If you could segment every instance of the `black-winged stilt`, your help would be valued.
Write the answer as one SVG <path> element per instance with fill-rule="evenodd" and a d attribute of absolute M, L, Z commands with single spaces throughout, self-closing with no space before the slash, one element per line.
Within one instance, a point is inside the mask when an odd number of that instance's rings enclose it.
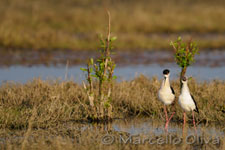
<path fill-rule="evenodd" d="M 163 74 L 164 78 L 162 82 L 161 86 L 158 92 L 158 96 L 159 100 L 163 102 L 164 104 L 164 110 L 166 118 L 165 130 L 168 131 L 168 126 L 169 122 L 172 118 L 175 112 L 174 111 L 168 120 L 168 117 L 166 107 L 166 105 L 170 105 L 174 101 L 175 97 L 175 93 L 173 89 L 170 85 L 169 79 L 170 73 L 171 72 L 167 69 L 165 69 L 164 71 L 163 69 Z"/>
<path fill-rule="evenodd" d="M 188 86 L 188 82 L 186 77 L 182 77 L 182 84 L 181 93 L 179 97 L 179 100 L 178 101 L 181 107 L 184 111 L 183 116 L 184 117 L 183 130 L 184 130 L 186 119 L 185 121 L 186 113 L 184 112 L 188 111 L 186 112 L 192 111 L 193 123 L 195 130 L 196 134 L 197 133 L 196 124 L 195 126 L 194 112 L 195 110 L 198 114 L 199 113 L 198 108 L 196 102 L 194 98 L 190 93 Z"/>

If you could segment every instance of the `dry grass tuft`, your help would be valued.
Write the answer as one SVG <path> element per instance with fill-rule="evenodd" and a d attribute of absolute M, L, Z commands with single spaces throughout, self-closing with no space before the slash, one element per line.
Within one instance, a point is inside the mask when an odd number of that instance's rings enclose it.
<path fill-rule="evenodd" d="M 32 124 L 33 128 L 47 128 L 56 126 L 62 122 L 73 121 L 87 121 L 91 113 L 88 98 L 82 86 L 71 81 L 66 82 L 56 81 L 45 81 L 38 79 L 36 79 L 25 84 L 11 83 L 6 83 L 0 86 L 0 126 L 4 129 L 19 129 L 28 128 L 28 123 L 35 107 L 37 112 Z M 131 81 L 116 82 L 113 87 L 112 103 L 113 107 L 113 118 L 121 118 L 134 116 L 147 117 L 157 120 L 162 119 L 163 113 L 162 105 L 157 97 L 157 92 L 160 86 L 160 81 L 155 78 L 150 79 L 144 76 L 140 76 Z M 197 102 L 200 112 L 196 117 L 198 123 L 216 123 L 221 125 L 225 123 L 225 109 L 224 105 L 225 101 L 225 93 L 224 95 L 225 86 L 224 81 L 214 81 L 201 83 L 197 83 L 195 80 L 191 80 L 189 84 L 191 91 Z M 177 103 L 172 109 L 176 109 L 176 114 L 172 120 L 176 122 L 182 120 L 182 111 Z M 179 89 L 179 81 L 171 81 L 177 95 L 178 97 Z M 94 85 L 95 88 L 98 85 Z M 95 89 L 94 92 L 98 92 Z"/>

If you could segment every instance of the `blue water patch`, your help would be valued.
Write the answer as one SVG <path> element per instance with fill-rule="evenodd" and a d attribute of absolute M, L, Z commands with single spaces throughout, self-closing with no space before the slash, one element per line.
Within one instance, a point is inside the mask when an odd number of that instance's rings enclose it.
<path fill-rule="evenodd" d="M 85 66 L 79 65 L 67 68 L 65 67 L 59 67 L 49 66 L 51 67 L 43 66 L 39 66 L 27 67 L 17 65 L 19 66 L 13 66 L 6 68 L 0 68 L 0 83 L 8 81 L 27 83 L 26 82 L 35 78 L 40 78 L 44 80 L 51 79 L 72 80 L 76 82 L 81 83 L 85 78 L 85 73 L 80 70 L 80 68 Z M 169 63 L 162 66 L 157 64 L 139 65 L 134 65 L 118 66 L 115 70 L 114 74 L 118 77 L 118 81 L 126 80 L 130 80 L 142 74 L 148 77 L 155 77 L 162 78 L 162 70 L 166 68 L 170 69 L 171 73 L 171 79 L 176 79 L 179 77 L 180 69 L 178 66 L 172 63 Z M 187 73 L 187 77 L 192 77 L 200 81 L 208 81 L 216 79 L 225 80 L 225 66 L 214 67 L 204 66 L 193 66 L 188 68 Z"/>

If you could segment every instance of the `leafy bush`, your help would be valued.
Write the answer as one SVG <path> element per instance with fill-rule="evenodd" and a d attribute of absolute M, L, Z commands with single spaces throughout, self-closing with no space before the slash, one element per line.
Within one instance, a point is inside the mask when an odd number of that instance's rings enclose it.
<path fill-rule="evenodd" d="M 113 47 L 112 46 L 112 42 L 116 40 L 116 37 L 109 37 L 111 36 L 110 25 L 110 13 L 108 12 L 109 19 L 108 30 L 108 34 L 106 39 L 104 40 L 102 34 L 100 37 L 101 48 L 99 51 L 100 57 L 96 60 L 92 59 L 94 58 L 89 59 L 87 64 L 87 68 L 82 68 L 80 69 L 86 72 L 87 72 L 87 77 L 88 87 L 84 82 L 83 84 L 88 96 L 90 105 L 92 110 L 93 110 L 93 115 L 89 117 L 93 119 L 108 119 L 112 118 L 112 109 L 111 100 L 113 79 L 116 79 L 116 76 L 113 76 L 114 70 L 116 65 L 112 59 L 111 57 L 112 53 L 111 51 Z M 94 95 L 93 88 L 93 80 L 97 82 L 98 82 L 98 95 Z"/>
<path fill-rule="evenodd" d="M 195 61 L 194 58 L 195 54 L 197 54 L 199 50 L 196 43 L 191 40 L 185 43 L 186 42 L 182 42 L 181 36 L 180 38 L 179 36 L 177 40 L 173 42 L 171 41 L 170 45 L 172 45 L 175 52 L 175 57 L 176 63 L 180 66 L 182 70 L 181 69 L 180 80 L 181 80 L 183 76 L 185 76 L 186 71 L 188 66 L 189 66 Z"/>

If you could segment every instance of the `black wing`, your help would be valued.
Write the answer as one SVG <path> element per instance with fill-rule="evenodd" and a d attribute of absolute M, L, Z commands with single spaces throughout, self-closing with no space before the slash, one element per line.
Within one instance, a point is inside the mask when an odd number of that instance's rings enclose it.
<path fill-rule="evenodd" d="M 170 86 L 172 92 L 175 96 L 175 92 L 173 88 L 173 87 Z"/>
<path fill-rule="evenodd" d="M 197 104 L 193 96 L 191 95 L 192 98 L 195 104 L 196 108 L 194 111 L 197 111 L 195 112 L 199 113 L 198 109 Z"/>

